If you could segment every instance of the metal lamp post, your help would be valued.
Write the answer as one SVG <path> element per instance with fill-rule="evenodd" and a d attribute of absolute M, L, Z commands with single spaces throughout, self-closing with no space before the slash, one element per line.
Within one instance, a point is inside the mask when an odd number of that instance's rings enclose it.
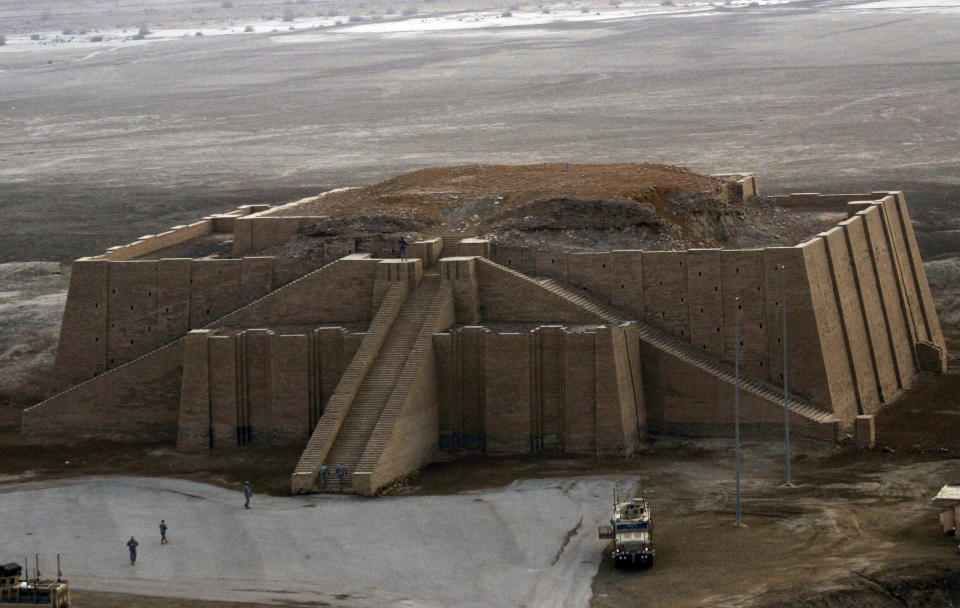
<path fill-rule="evenodd" d="M 734 401 L 735 431 L 735 452 L 736 474 L 736 522 L 737 526 L 741 526 L 741 481 L 740 440 L 739 417 L 740 379 L 740 319 L 741 297 L 736 295 L 735 300 L 736 304 L 735 321 L 735 397 Z"/>
<path fill-rule="evenodd" d="M 790 449 L 790 429 L 788 403 L 789 398 L 788 385 L 787 334 L 786 305 L 786 280 L 785 265 L 776 263 L 775 268 L 781 275 L 781 302 L 783 361 L 783 387 L 784 393 L 783 402 L 784 414 L 786 481 L 784 487 L 792 487 L 791 474 Z"/>

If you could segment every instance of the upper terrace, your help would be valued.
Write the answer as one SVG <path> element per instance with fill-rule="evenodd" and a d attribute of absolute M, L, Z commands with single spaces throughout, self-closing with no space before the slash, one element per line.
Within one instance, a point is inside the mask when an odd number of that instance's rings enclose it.
<path fill-rule="evenodd" d="M 640 165 L 629 177 L 606 185 L 607 173 L 625 166 L 540 165 L 531 167 L 474 167 L 414 172 L 370 187 L 336 190 L 279 206 L 248 205 L 115 247 L 85 260 L 136 261 L 183 258 L 211 260 L 263 256 L 275 258 L 282 283 L 351 252 L 366 252 L 378 257 L 397 256 L 397 240 L 402 234 L 409 242 L 437 234 L 482 235 L 492 241 L 493 250 L 530 247 L 543 252 L 580 252 L 624 249 L 671 250 L 710 247 L 728 249 L 792 245 L 806 240 L 846 217 L 845 202 L 870 199 L 873 194 L 759 196 L 755 174 L 701 176 L 673 168 Z M 492 172 L 518 172 L 515 183 Z M 644 178 L 655 185 L 641 185 Z"/>

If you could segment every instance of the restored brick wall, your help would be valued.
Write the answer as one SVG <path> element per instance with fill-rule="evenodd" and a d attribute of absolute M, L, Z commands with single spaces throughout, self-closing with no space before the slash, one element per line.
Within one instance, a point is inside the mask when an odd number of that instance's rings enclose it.
<path fill-rule="evenodd" d="M 184 374 L 180 393 L 178 446 L 185 449 L 230 448 L 252 442 L 279 445 L 305 443 L 356 349 L 355 340 L 364 334 L 351 334 L 338 327 L 323 327 L 304 334 L 285 335 L 264 329 L 253 329 L 229 335 L 217 335 L 210 330 L 196 330 L 189 333 L 184 343 Z M 207 429 L 213 432 L 212 442 Z"/>
<path fill-rule="evenodd" d="M 312 381 L 316 370 L 311 365 L 310 351 L 309 344 L 312 336 L 302 335 L 279 335 L 275 334 L 270 336 L 270 397 L 273 417 L 272 438 L 274 443 L 285 443 L 302 444 L 306 442 L 312 429 L 310 425 L 311 413 L 311 401 L 317 397 L 314 393 L 320 388 Z M 335 360 L 335 365 L 339 366 L 340 362 Z"/>
<path fill-rule="evenodd" d="M 898 379 L 898 386 L 902 388 L 906 386 L 917 369 L 913 353 L 913 333 L 908 320 L 908 313 L 901 292 L 897 275 L 894 270 L 896 265 L 890 243 L 890 238 L 885 229 L 885 224 L 882 207 L 874 206 L 860 215 L 864 219 L 875 277 L 877 282 L 881 302 Z"/>
<path fill-rule="evenodd" d="M 855 281 L 867 333 L 870 362 L 873 368 L 878 404 L 894 397 L 899 390 L 898 377 L 888 334 L 888 322 L 884 312 L 867 232 L 865 215 L 878 213 L 877 209 L 871 207 L 852 217 L 857 220 L 843 223 L 854 272 Z"/>
<path fill-rule="evenodd" d="M 566 450 L 576 453 L 595 454 L 598 449 L 596 431 L 597 427 L 596 386 L 597 377 L 596 342 L 596 335 L 591 333 L 563 332 L 564 346 L 562 356 L 564 391 L 563 423 L 564 427 L 563 443 Z"/>
<path fill-rule="evenodd" d="M 864 315 L 865 310 L 858 287 L 852 252 L 849 246 L 847 224 L 851 222 L 863 222 L 859 217 L 844 222 L 822 235 L 827 248 L 836 299 L 839 306 L 846 350 L 853 373 L 853 384 L 857 399 L 859 412 L 875 411 L 880 405 L 877 379 L 867 327 L 867 320 Z"/>
<path fill-rule="evenodd" d="M 184 226 L 178 226 L 156 235 L 147 235 L 132 243 L 111 248 L 103 255 L 97 258 L 112 261 L 129 261 L 156 251 L 206 235 L 214 231 L 214 222 L 210 219 L 204 219 Z"/>
<path fill-rule="evenodd" d="M 557 322 L 588 323 L 598 321 L 594 316 L 563 298 L 544 289 L 527 278 L 495 265 L 482 258 L 477 258 L 476 267 L 482 319 L 487 321 L 540 322 Z"/>
<path fill-rule="evenodd" d="M 525 453 L 531 450 L 531 334 L 491 333 L 484 334 L 484 407 L 485 451 L 492 453 Z"/>
<path fill-rule="evenodd" d="M 648 405 L 649 429 L 655 432 L 702 437 L 731 437 L 734 418 L 734 386 L 663 351 L 642 344 L 641 348 L 644 366 L 644 386 Z M 741 391 L 740 398 L 741 433 L 746 437 L 772 437 L 783 436 L 783 410 L 745 391 Z M 791 431 L 799 436 L 831 441 L 835 439 L 836 428 L 826 424 L 812 424 L 809 420 L 790 412 Z"/>
<path fill-rule="evenodd" d="M 346 257 L 309 274 L 293 283 L 289 284 L 223 320 L 221 324 L 238 327 L 259 327 L 283 324 L 325 324 L 329 323 L 367 321 L 371 318 L 373 288 L 378 262 L 361 254 Z"/>
<path fill-rule="evenodd" d="M 819 338 L 819 352 L 813 351 L 814 358 L 823 362 L 827 387 L 817 386 L 811 392 L 818 403 L 831 404 L 834 412 L 852 422 L 857 413 L 856 395 L 850 359 L 848 355 L 841 323 L 839 306 L 836 299 L 825 242 L 822 238 L 816 238 L 799 246 L 803 252 L 815 318 L 815 322 L 811 327 Z"/>
<path fill-rule="evenodd" d="M 273 258 L 203 260 L 171 259 L 132 261 L 77 260 L 74 264 L 57 354 L 56 375 L 63 388 L 82 381 L 98 373 L 118 366 L 179 338 L 190 329 L 202 327 L 246 303 L 267 294 L 273 287 Z"/>
<path fill-rule="evenodd" d="M 631 451 L 647 426 L 638 338 L 634 324 L 621 327 L 601 327 L 591 331 L 573 332 L 559 326 L 546 326 L 525 333 L 496 333 L 480 327 L 468 327 L 434 336 L 439 391 L 441 446 L 450 449 L 479 449 L 493 453 L 519 453 L 554 449 L 577 453 L 622 453 Z"/>
<path fill-rule="evenodd" d="M 769 351 L 767 341 L 766 320 L 765 267 L 763 250 L 724 250 L 721 255 L 721 284 L 723 325 L 722 332 L 724 343 L 722 359 L 729 361 L 735 360 L 735 354 L 737 326 L 736 320 L 739 305 L 740 362 L 745 374 L 765 379 L 769 378 Z M 738 306 L 736 296 L 741 298 Z"/>
<path fill-rule="evenodd" d="M 610 263 L 612 270 L 610 303 L 637 319 L 643 318 L 644 314 L 643 301 L 643 267 L 642 258 L 643 252 L 638 250 L 619 250 L 610 252 Z"/>
<path fill-rule="evenodd" d="M 181 361 L 183 345 L 179 341 L 76 386 L 22 412 L 22 432 L 26 434 L 48 434 L 72 438 L 95 436 L 163 442 L 171 442 L 176 438 L 177 404 L 182 371 Z"/>
<path fill-rule="evenodd" d="M 917 371 L 916 343 L 921 340 L 933 343 L 945 365 L 945 346 L 901 192 L 866 195 L 831 195 L 801 194 L 785 200 L 787 204 L 802 204 L 840 210 L 848 205 L 850 218 L 833 229 L 795 247 L 778 247 L 756 250 L 696 250 L 669 252 L 619 252 L 580 254 L 547 254 L 495 246 L 491 256 L 507 265 L 540 275 L 560 278 L 615 306 L 627 316 L 643 319 L 732 364 L 736 351 L 736 296 L 740 295 L 740 361 L 745 374 L 779 384 L 783 379 L 782 298 L 786 289 L 791 390 L 836 412 L 849 424 L 859 412 L 872 413 L 899 394 Z M 526 318 L 522 310 L 509 309 L 509 301 L 537 304 L 535 299 L 498 285 L 505 308 L 497 308 L 497 320 Z M 562 321 L 561 315 L 539 317 L 541 321 Z M 478 287 L 483 293 L 485 276 Z"/>
<path fill-rule="evenodd" d="M 689 339 L 689 311 L 688 292 L 686 284 L 686 253 L 681 251 L 672 252 L 643 252 L 643 291 L 645 319 L 677 336 Z"/>
<path fill-rule="evenodd" d="M 689 330 L 690 342 L 704 351 L 720 358 L 725 358 L 726 337 L 723 331 L 724 321 L 724 295 L 720 290 L 723 283 L 721 260 L 721 250 L 717 249 L 689 250 L 687 261 L 687 290 L 689 306 Z"/>

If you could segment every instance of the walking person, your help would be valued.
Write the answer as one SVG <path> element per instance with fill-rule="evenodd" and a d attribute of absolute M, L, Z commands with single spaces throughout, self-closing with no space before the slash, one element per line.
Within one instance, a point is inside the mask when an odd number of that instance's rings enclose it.
<path fill-rule="evenodd" d="M 166 539 L 166 534 L 168 527 L 164 520 L 160 520 L 159 529 L 161 537 L 161 544 L 167 544 L 168 542 L 167 537 Z"/>
<path fill-rule="evenodd" d="M 135 564 L 137 556 L 137 549 L 138 543 L 132 535 L 129 540 L 126 544 L 129 550 L 129 556 L 131 565 Z"/>
<path fill-rule="evenodd" d="M 249 481 L 245 481 L 243 487 L 243 495 L 245 500 L 244 505 L 245 508 L 248 509 L 250 508 L 250 503 L 252 492 Z"/>
<path fill-rule="evenodd" d="M 328 474 L 329 470 L 327 464 L 323 463 L 320 469 L 321 486 L 324 488 L 326 487 L 328 479 Z"/>
<path fill-rule="evenodd" d="M 404 261 L 407 257 L 406 255 L 407 245 L 407 241 L 402 237 L 399 238 L 398 244 L 400 255 L 400 259 Z"/>
<path fill-rule="evenodd" d="M 339 481 L 340 493 L 343 490 L 344 478 L 347 472 L 347 468 L 341 463 L 336 467 L 336 473 L 338 477 Z"/>

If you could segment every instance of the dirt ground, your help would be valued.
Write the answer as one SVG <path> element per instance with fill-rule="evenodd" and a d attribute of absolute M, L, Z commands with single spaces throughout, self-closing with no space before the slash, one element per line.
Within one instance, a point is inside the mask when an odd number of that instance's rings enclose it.
<path fill-rule="evenodd" d="M 758 171 L 762 192 L 906 190 L 925 253 L 960 251 L 960 223 L 950 206 L 960 195 L 955 175 L 956 133 L 957 16 L 953 13 L 870 10 L 837 0 L 805 1 L 790 5 L 750 8 L 688 18 L 666 16 L 594 23 L 419 34 L 359 35 L 323 31 L 201 37 L 105 49 L 55 44 L 30 53 L 0 46 L 0 139 L 4 152 L 0 261 L 58 260 L 64 263 L 207 214 L 249 203 L 282 203 L 343 186 L 369 185 L 411 169 L 469 163 L 582 163 L 647 161 L 688 166 L 696 172 Z M 144 11 L 144 4 L 130 0 L 78 3 L 61 1 L 24 2 L 0 1 L 3 26 L 22 18 L 37 28 L 47 11 L 56 28 L 72 27 L 70 13 Z M 205 1 L 152 3 L 158 14 L 204 9 L 209 23 L 232 10 L 282 11 L 281 2 L 234 0 L 233 10 Z M 326 12 L 329 4 L 313 1 L 297 10 Z M 138 27 L 142 13 L 123 19 Z"/>
<path fill-rule="evenodd" d="M 691 441 L 675 438 L 651 438 L 633 458 L 575 458 L 556 454 L 515 458 L 473 457 L 430 465 L 391 492 L 391 500 L 493 491 L 522 479 L 584 479 L 594 476 L 640 478 L 653 508 L 657 557 L 653 568 L 643 571 L 618 571 L 605 556 L 593 582 L 593 607 L 640 605 L 649 607 L 752 606 L 775 608 L 808 606 L 885 607 L 896 597 L 913 597 L 913 607 L 941 607 L 960 598 L 956 548 L 951 539 L 941 537 L 930 499 L 943 482 L 960 480 L 960 462 L 953 454 L 868 451 L 795 440 L 792 475 L 796 488 L 783 488 L 782 442 L 772 441 L 743 443 L 743 528 L 735 527 L 732 442 L 724 440 Z M 82 477 L 105 473 L 179 477 L 235 489 L 241 476 L 250 476 L 256 489 L 270 482 L 258 475 L 264 453 L 233 455 L 235 471 L 226 463 L 206 462 L 203 472 L 192 468 L 199 464 L 163 448 L 87 445 L 55 452 L 15 456 L 6 470 L 28 474 L 21 481 Z M 79 593 L 77 606 L 129 605 L 130 596 Z M 154 599 L 147 606 L 170 608 L 200 605 L 192 600 Z M 600 556 L 610 549 L 590 528 L 575 532 L 587 536 Z"/>

